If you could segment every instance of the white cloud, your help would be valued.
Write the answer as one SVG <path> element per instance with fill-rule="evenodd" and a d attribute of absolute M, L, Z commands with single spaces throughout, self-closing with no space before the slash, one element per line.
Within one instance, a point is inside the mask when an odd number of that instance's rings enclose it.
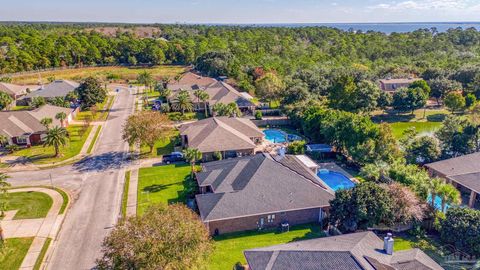
<path fill-rule="evenodd" d="M 389 3 L 383 3 L 373 6 L 368 7 L 371 9 L 376 9 L 399 10 L 456 10 L 460 10 L 464 9 L 468 7 L 468 0 L 408 0 L 404 1 Z"/>

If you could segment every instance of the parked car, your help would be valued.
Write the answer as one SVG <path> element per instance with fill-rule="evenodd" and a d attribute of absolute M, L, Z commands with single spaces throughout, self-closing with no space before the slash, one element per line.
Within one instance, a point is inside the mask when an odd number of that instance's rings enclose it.
<path fill-rule="evenodd" d="M 178 162 L 185 161 L 183 154 L 180 152 L 172 152 L 172 153 L 167 155 L 163 155 L 162 160 L 163 163 L 168 164 L 172 163 L 173 162 Z"/>

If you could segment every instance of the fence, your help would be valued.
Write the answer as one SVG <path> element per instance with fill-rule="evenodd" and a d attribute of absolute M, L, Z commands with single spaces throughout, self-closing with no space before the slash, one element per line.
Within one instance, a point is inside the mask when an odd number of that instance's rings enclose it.
<path fill-rule="evenodd" d="M 252 120 L 253 123 L 257 126 L 287 126 L 291 125 L 291 120 L 286 117 L 282 118 L 276 118 L 268 119 L 268 118 L 260 120 Z"/>

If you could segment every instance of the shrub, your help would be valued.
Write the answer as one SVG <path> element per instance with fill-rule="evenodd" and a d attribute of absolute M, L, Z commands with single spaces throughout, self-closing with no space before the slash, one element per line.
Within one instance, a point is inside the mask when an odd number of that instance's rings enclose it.
<path fill-rule="evenodd" d="M 305 152 L 305 146 L 306 142 L 304 141 L 294 141 L 289 144 L 287 150 L 289 154 L 299 155 L 300 154 L 304 154 Z"/>
<path fill-rule="evenodd" d="M 262 112 L 257 110 L 256 112 L 255 110 L 255 119 L 258 120 L 262 120 L 263 118 Z"/>

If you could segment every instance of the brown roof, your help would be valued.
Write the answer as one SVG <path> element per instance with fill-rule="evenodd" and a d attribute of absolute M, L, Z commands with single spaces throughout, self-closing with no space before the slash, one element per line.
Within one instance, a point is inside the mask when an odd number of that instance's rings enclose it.
<path fill-rule="evenodd" d="M 171 90 L 177 90 L 181 89 L 188 90 L 194 89 L 192 87 L 196 85 L 196 86 L 201 87 L 205 87 L 214 83 L 218 81 L 214 79 L 214 78 L 201 76 L 201 75 L 192 72 L 188 72 L 184 74 L 183 74 L 181 78 L 178 80 L 172 83 L 168 84 L 167 88 Z"/>
<path fill-rule="evenodd" d="M 425 166 L 438 173 L 480 194 L 480 152 L 475 153 L 458 157 L 427 164 Z"/>
<path fill-rule="evenodd" d="M 72 109 L 48 105 L 45 105 L 41 107 L 31 111 L 4 111 L 0 112 L 0 123 L 2 123 L 0 128 L 0 132 L 10 137 L 15 137 L 23 135 L 28 134 L 45 131 L 45 127 L 40 124 L 41 119 L 47 117 L 52 119 L 52 126 L 60 126 L 60 120 L 55 119 L 55 115 L 60 112 L 65 112 L 68 116 L 72 111 Z"/>
<path fill-rule="evenodd" d="M 189 85 L 185 85 L 174 90 L 170 98 L 173 99 L 177 95 L 179 91 L 184 90 L 188 91 L 189 94 L 192 101 L 197 102 L 196 98 L 194 94 L 196 90 L 204 90 L 209 96 L 208 102 L 210 106 L 212 106 L 218 103 L 228 104 L 234 102 L 240 107 L 249 107 L 254 105 L 252 102 L 234 88 L 228 84 L 220 81 L 215 81 L 214 83 L 204 86 Z"/>
<path fill-rule="evenodd" d="M 383 241 L 372 232 L 360 232 L 357 233 L 293 242 L 285 244 L 262 248 L 253 249 L 245 251 L 244 253 L 251 270 L 274 270 L 287 269 L 310 270 L 317 269 L 334 270 L 353 269 L 376 270 L 384 269 L 388 270 L 392 269 L 401 270 L 407 269 L 426 270 L 437 270 L 444 269 L 423 252 L 418 249 L 414 249 L 394 252 L 392 256 L 383 252 Z M 318 256 L 329 259 L 321 260 L 316 259 Z M 290 260 L 285 260 L 285 258 L 290 258 Z"/>
<path fill-rule="evenodd" d="M 400 78 L 398 79 L 384 79 L 380 80 L 381 83 L 386 84 L 410 84 L 421 79 L 416 78 Z"/>
<path fill-rule="evenodd" d="M 0 82 L 0 92 L 4 92 L 8 94 L 13 97 L 14 96 L 19 96 L 27 94 L 27 89 L 29 89 L 34 90 L 38 88 L 38 86 L 26 85 L 18 85 L 7 83 Z"/>
<path fill-rule="evenodd" d="M 213 117 L 198 121 L 194 123 L 183 125 L 180 128 L 181 135 L 187 136 L 188 142 L 188 146 L 199 150 L 204 153 L 219 151 L 254 149 L 255 145 L 251 138 L 263 137 L 264 135 L 250 120 L 242 118 L 218 117 Z"/>

